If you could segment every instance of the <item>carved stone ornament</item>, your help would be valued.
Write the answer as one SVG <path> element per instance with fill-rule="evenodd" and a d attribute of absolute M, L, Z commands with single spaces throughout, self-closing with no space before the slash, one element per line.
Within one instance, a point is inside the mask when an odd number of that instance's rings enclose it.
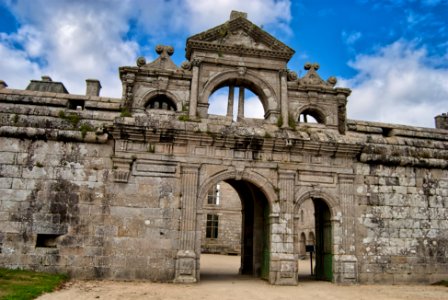
<path fill-rule="evenodd" d="M 336 85 L 337 81 L 337 78 L 333 76 L 332 76 L 328 78 L 327 81 L 327 82 L 333 86 Z"/>
<path fill-rule="evenodd" d="M 138 57 L 136 63 L 138 67 L 141 67 L 145 65 L 146 63 L 146 59 L 143 57 Z"/>
<path fill-rule="evenodd" d="M 192 65 L 190 62 L 191 61 L 183 61 L 181 65 L 182 69 L 189 70 L 191 69 Z"/>
<path fill-rule="evenodd" d="M 238 67 L 238 73 L 240 76 L 244 76 L 246 74 L 247 70 L 247 68 L 245 67 Z"/>
<path fill-rule="evenodd" d="M 288 81 L 293 81 L 297 80 L 298 76 L 296 72 L 292 71 L 287 70 L 289 71 L 288 72 L 287 77 Z"/>
<path fill-rule="evenodd" d="M 337 81 L 335 77 L 331 77 L 326 81 L 325 81 L 318 75 L 317 71 L 320 67 L 319 64 L 315 63 L 311 63 L 307 62 L 304 66 L 304 69 L 308 71 L 303 78 L 302 78 L 298 80 L 298 84 L 303 86 L 307 85 L 325 87 L 329 88 L 333 88 Z"/>
<path fill-rule="evenodd" d="M 155 48 L 156 53 L 160 56 L 152 62 L 148 63 L 147 63 L 142 60 L 140 62 L 140 57 L 137 61 L 137 65 L 146 69 L 152 69 L 175 70 L 179 70 L 175 63 L 171 60 L 170 56 L 174 53 L 174 48 L 171 46 L 157 45 Z"/>
<path fill-rule="evenodd" d="M 192 60 L 191 63 L 192 67 L 199 67 L 202 61 L 201 59 L 196 58 Z"/>

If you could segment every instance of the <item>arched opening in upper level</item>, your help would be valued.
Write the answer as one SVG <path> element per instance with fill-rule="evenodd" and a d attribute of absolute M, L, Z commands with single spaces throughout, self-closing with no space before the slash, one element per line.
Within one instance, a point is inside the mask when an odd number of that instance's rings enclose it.
<path fill-rule="evenodd" d="M 310 107 L 303 110 L 302 111 L 299 115 L 298 119 L 298 123 L 314 123 L 325 124 L 325 116 L 319 109 Z"/>
<path fill-rule="evenodd" d="M 254 119 L 258 118 L 264 120 L 277 121 L 276 117 L 279 113 L 280 107 L 273 87 L 256 73 L 249 70 L 240 69 L 236 70 L 229 70 L 216 74 L 210 78 L 204 86 L 199 97 L 199 104 L 203 106 L 215 106 L 210 96 L 223 88 L 226 88 L 216 94 L 223 100 L 223 104 L 220 105 L 221 111 L 225 111 L 227 118 L 239 120 L 245 119 Z M 214 110 L 209 108 L 205 113 L 209 115 L 213 114 Z M 234 118 L 234 107 L 236 116 Z"/>
<path fill-rule="evenodd" d="M 264 119 L 265 115 L 265 110 L 261 101 L 253 84 L 249 82 L 240 82 L 230 81 L 222 84 L 209 96 L 209 104 L 208 115 L 217 115 L 226 116 L 236 121 L 246 118 L 260 119 Z"/>
<path fill-rule="evenodd" d="M 147 110 L 150 109 L 156 109 L 172 111 L 177 111 L 177 108 L 175 102 L 166 95 L 164 94 L 157 94 L 148 100 L 145 107 Z"/>

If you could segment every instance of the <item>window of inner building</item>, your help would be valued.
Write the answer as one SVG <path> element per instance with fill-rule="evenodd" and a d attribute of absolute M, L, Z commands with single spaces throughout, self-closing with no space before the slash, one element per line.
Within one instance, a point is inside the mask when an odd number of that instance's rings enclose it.
<path fill-rule="evenodd" d="M 159 109 L 172 111 L 176 111 L 176 107 L 172 100 L 165 95 L 157 95 L 150 100 L 147 105 L 147 109 Z"/>
<path fill-rule="evenodd" d="M 264 114 L 265 114 L 263 106 L 258 96 L 250 90 L 250 89 L 238 86 L 224 86 L 213 93 L 209 98 L 209 106 L 208 113 L 214 115 L 226 116 L 231 117 L 235 122 L 240 118 L 249 118 L 264 119 Z M 239 106 L 240 98 L 243 104 Z"/>
<path fill-rule="evenodd" d="M 209 238 L 214 239 L 218 238 L 218 230 L 219 220 L 219 216 L 215 214 L 207 214 L 206 233 L 206 238 Z"/>
<path fill-rule="evenodd" d="M 220 185 L 218 184 L 209 190 L 208 194 L 208 198 L 207 203 L 213 205 L 219 205 L 220 203 Z"/>

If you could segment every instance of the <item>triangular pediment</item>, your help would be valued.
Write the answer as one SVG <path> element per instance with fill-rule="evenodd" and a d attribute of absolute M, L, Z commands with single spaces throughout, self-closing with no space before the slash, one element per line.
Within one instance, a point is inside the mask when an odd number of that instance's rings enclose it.
<path fill-rule="evenodd" d="M 225 23 L 198 34 L 192 36 L 187 39 L 187 51 L 186 55 L 189 60 L 194 49 L 203 50 L 218 51 L 224 53 L 237 53 L 249 55 L 255 55 L 259 57 L 271 57 L 282 58 L 288 60 L 292 57 L 295 51 L 265 31 L 242 16 L 230 20 Z"/>

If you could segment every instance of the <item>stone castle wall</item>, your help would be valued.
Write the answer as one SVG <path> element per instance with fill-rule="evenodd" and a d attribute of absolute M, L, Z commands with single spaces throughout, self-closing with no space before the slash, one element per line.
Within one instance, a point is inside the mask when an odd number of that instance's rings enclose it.
<path fill-rule="evenodd" d="M 408 281 L 421 282 L 431 282 L 442 280 L 448 270 L 448 170 L 377 165 L 357 165 L 356 193 L 359 199 L 357 217 L 359 224 L 358 229 L 357 254 L 360 260 L 360 282 L 403 283 Z"/>
<path fill-rule="evenodd" d="M 172 47 L 156 46 L 158 57 L 152 64 L 138 58 L 137 66 L 119 68 L 123 91 L 123 99 L 99 97 L 99 81 L 89 80 L 88 95 L 70 95 L 62 84 L 45 77 L 40 81 L 34 80 L 26 90 L 8 89 L 3 81 L 0 88 L 0 266 L 68 273 L 77 278 L 142 279 L 168 282 L 191 283 L 200 280 L 200 261 L 206 214 L 216 209 L 206 205 L 207 192 L 215 185 L 224 181 L 239 193 L 241 209 L 228 211 L 231 218 L 224 220 L 226 237 L 231 224 L 243 229 L 240 246 L 242 272 L 266 279 L 274 285 L 297 285 L 301 205 L 312 202 L 319 210 L 319 226 L 316 230 L 316 260 L 324 279 L 340 283 L 373 282 L 395 283 L 408 282 L 431 282 L 446 278 L 448 271 L 448 223 L 448 132 L 439 119 L 437 129 L 346 120 L 346 102 L 351 90 L 335 87 L 336 79 L 331 77 L 324 82 L 317 73 L 319 64 L 305 64 L 306 73 L 301 79 L 286 66 L 294 51 L 249 21 L 239 13 L 228 22 L 187 39 L 187 61 L 179 68 L 171 61 Z M 246 88 L 257 94 L 265 110 L 265 120 L 244 119 L 243 105 L 238 105 L 238 118 L 208 116 L 208 97 L 212 92 L 224 86 Z M 238 234 L 233 233 L 222 243 L 236 251 Z M 303 123 L 301 115 L 313 117 L 318 123 Z M 237 223 L 236 212 L 243 214 Z"/>

